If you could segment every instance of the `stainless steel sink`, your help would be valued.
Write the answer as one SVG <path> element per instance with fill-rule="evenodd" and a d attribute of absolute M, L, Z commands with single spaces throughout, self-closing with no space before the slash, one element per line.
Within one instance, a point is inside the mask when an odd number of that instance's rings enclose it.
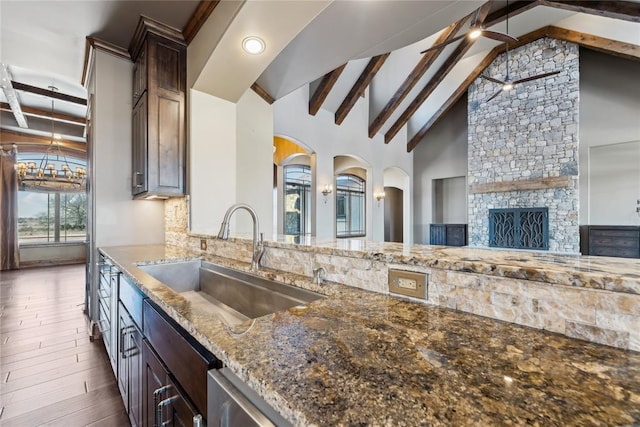
<path fill-rule="evenodd" d="M 216 265 L 205 261 L 189 261 L 138 266 L 144 271 L 182 295 L 194 304 L 202 305 L 217 312 L 227 323 L 236 323 L 266 315 L 292 307 L 307 304 L 324 296 L 314 292 L 266 279 Z"/>

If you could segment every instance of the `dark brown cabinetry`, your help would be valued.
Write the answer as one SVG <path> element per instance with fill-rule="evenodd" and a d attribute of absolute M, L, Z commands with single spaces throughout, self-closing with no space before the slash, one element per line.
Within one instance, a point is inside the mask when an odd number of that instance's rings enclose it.
<path fill-rule="evenodd" d="M 203 416 L 198 414 L 177 384 L 173 381 L 171 375 L 145 339 L 143 346 L 143 388 L 142 392 L 145 426 L 150 427 L 169 425 L 174 426 L 192 426 L 203 425 Z"/>
<path fill-rule="evenodd" d="M 135 62 L 133 77 L 132 150 L 132 192 L 135 197 L 159 196 L 163 197 L 184 195 L 185 189 L 185 162 L 186 142 L 185 119 L 186 84 L 186 45 L 179 32 L 142 16 L 131 44 L 130 53 Z"/>
<path fill-rule="evenodd" d="M 180 332 L 181 328 L 148 301 L 144 302 L 144 334 L 149 343 L 173 377 L 188 396 L 196 411 L 202 414 L 206 414 L 207 402 L 207 370 L 220 366 L 218 360 L 194 340 L 189 341 L 187 332 Z"/>
<path fill-rule="evenodd" d="M 140 426 L 142 419 L 141 383 L 142 379 L 142 335 L 127 311 L 121 303 L 119 309 L 119 349 L 118 372 L 118 385 L 130 419 L 132 426 Z"/>
<path fill-rule="evenodd" d="M 430 245 L 466 246 L 467 244 L 467 224 L 430 224 Z"/>
<path fill-rule="evenodd" d="M 586 226 L 586 234 L 583 232 L 581 237 L 583 245 L 581 250 L 583 254 L 602 256 L 622 257 L 629 258 L 640 258 L 640 227 L 636 226 Z"/>

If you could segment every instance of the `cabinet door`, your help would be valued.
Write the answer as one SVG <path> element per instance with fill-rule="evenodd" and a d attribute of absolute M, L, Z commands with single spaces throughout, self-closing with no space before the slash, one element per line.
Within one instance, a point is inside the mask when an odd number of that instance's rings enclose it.
<path fill-rule="evenodd" d="M 142 425 L 147 427 L 164 426 L 180 426 L 191 427 L 196 425 L 194 417 L 201 417 L 185 397 L 184 393 L 180 387 L 175 383 L 158 357 L 149 345 L 148 341 L 144 340 L 143 347 L 143 415 L 144 421 Z"/>
<path fill-rule="evenodd" d="M 128 314 L 124 307 L 120 303 L 118 313 L 118 338 L 117 343 L 118 365 L 118 385 L 127 413 L 129 410 L 129 368 L 126 357 L 126 351 L 128 331 L 132 324 Z"/>
<path fill-rule="evenodd" d="M 137 102 L 146 89 L 147 87 L 147 79 L 146 42 L 142 48 L 138 58 L 137 59 L 134 66 L 133 77 L 133 105 L 135 106 Z"/>
<path fill-rule="evenodd" d="M 160 400 L 160 396 L 164 394 L 163 387 L 167 385 L 168 378 L 167 373 L 155 354 L 151 349 L 147 341 L 143 340 L 143 363 L 142 374 L 143 378 L 142 385 L 143 389 L 142 394 L 143 425 L 147 427 L 153 427 L 158 425 L 157 418 L 156 407 Z"/>
<path fill-rule="evenodd" d="M 133 426 L 141 426 L 143 420 L 142 374 L 142 370 L 143 366 L 142 361 L 142 343 L 143 339 L 141 334 L 136 327 L 132 327 L 128 336 L 128 346 L 126 355 L 129 372 L 129 416 Z"/>
<path fill-rule="evenodd" d="M 132 114 L 132 194 L 135 195 L 146 192 L 148 188 L 147 153 L 147 139 L 148 135 L 147 122 L 147 93 L 145 92 L 141 97 Z"/>

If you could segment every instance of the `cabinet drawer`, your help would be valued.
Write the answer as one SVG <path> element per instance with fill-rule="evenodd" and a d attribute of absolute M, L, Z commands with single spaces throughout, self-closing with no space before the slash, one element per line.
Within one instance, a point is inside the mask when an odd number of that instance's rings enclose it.
<path fill-rule="evenodd" d="M 640 231 L 632 230 L 627 230 L 605 229 L 590 229 L 590 235 L 592 238 L 597 237 L 628 238 L 629 239 L 640 239 Z"/>
<path fill-rule="evenodd" d="M 637 248 L 624 248 L 620 247 L 600 246 L 595 247 L 591 246 L 590 255 L 603 256 L 622 257 L 629 258 L 640 258 L 640 250 Z"/>
<path fill-rule="evenodd" d="M 142 329 L 143 322 L 142 311 L 142 307 L 143 295 L 139 289 L 134 285 L 123 275 L 121 275 L 119 290 L 119 298 L 122 304 L 126 309 L 136 325 L 140 329 Z"/>
<path fill-rule="evenodd" d="M 161 310 L 151 305 L 150 301 L 146 300 L 144 304 L 144 334 L 155 351 L 171 373 L 193 402 L 197 410 L 201 413 L 206 413 L 207 407 L 207 370 L 220 365 L 215 357 L 191 338 L 187 339 L 188 333 L 171 319 L 165 318 L 166 314 L 159 314 Z"/>
<path fill-rule="evenodd" d="M 595 246 L 607 246 L 623 248 L 636 248 L 640 247 L 640 239 L 637 239 L 625 237 L 613 238 L 615 237 L 600 237 L 592 236 L 590 240 L 590 245 Z"/>

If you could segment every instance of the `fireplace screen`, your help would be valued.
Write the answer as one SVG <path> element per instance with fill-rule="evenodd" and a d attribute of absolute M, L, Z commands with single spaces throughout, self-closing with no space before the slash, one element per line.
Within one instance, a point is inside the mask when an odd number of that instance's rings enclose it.
<path fill-rule="evenodd" d="M 489 209 L 489 247 L 495 247 L 525 249 L 529 249 L 548 250 L 549 244 L 548 221 L 548 208 L 519 208 L 515 209 Z"/>

